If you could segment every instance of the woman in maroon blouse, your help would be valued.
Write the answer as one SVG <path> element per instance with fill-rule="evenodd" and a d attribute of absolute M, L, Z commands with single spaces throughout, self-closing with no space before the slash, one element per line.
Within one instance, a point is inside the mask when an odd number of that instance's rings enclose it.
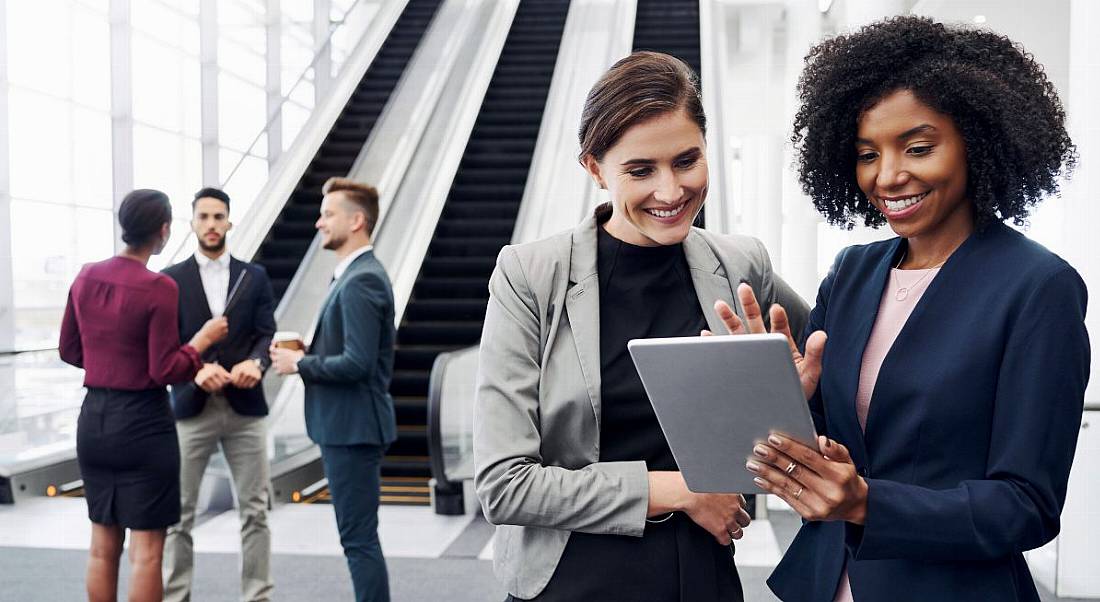
<path fill-rule="evenodd" d="M 225 317 L 210 319 L 188 344 L 180 346 L 177 320 L 178 306 L 177 285 L 169 278 L 145 268 L 150 256 L 160 253 L 168 239 L 171 216 L 169 198 L 156 190 L 135 190 L 126 196 L 117 212 L 126 248 L 114 258 L 84 266 L 71 287 L 61 329 L 59 351 L 63 361 L 85 369 L 86 394 L 78 421 L 77 452 L 93 531 L 86 584 L 89 600 L 116 600 L 119 559 L 127 529 L 131 529 L 130 557 L 132 568 L 129 600 L 158 600 L 162 599 L 161 560 L 166 527 L 180 521 L 179 446 L 166 388 L 169 383 L 191 380 L 202 365 L 200 355 L 228 333 Z"/>

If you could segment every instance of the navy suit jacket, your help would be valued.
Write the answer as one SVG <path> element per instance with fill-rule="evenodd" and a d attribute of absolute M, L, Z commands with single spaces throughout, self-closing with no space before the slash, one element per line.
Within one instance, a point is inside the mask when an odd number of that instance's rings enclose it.
<path fill-rule="evenodd" d="M 846 445 L 869 486 L 866 521 L 863 527 L 843 522 L 806 522 L 767 583 L 783 601 L 832 602 L 846 559 L 855 600 L 1039 601 L 1022 552 L 1045 544 L 1056 536 L 1080 424 L 1089 369 L 1089 340 L 1085 329 L 1086 287 L 1076 271 L 1062 259 L 1003 224 L 996 223 L 968 237 L 931 282 L 884 359 L 872 396 L 864 434 L 854 408 L 862 357 L 891 268 L 901 255 L 905 242 L 900 238 L 842 250 L 820 288 L 806 333 L 820 329 L 829 334 L 818 392 L 810 403 L 818 431 Z"/>
<path fill-rule="evenodd" d="M 275 303 L 271 284 L 264 268 L 257 264 L 247 263 L 231 257 L 229 284 L 231 290 L 243 270 L 250 274 L 237 293 L 238 298 L 228 310 L 229 331 L 227 337 L 204 353 L 204 362 L 216 361 L 228 370 L 245 359 L 259 358 L 265 370 L 271 364 L 268 351 L 276 326 L 274 315 Z M 177 283 L 179 291 L 179 328 L 181 341 L 188 341 L 212 317 L 196 260 L 193 256 L 162 271 Z M 171 385 L 171 402 L 176 419 L 183 419 L 198 415 L 203 411 L 208 394 L 190 380 Z M 222 391 L 235 412 L 245 416 L 267 416 L 268 409 L 262 386 L 258 385 L 250 389 L 240 389 L 228 384 Z"/>
<path fill-rule="evenodd" d="M 389 278 L 371 250 L 355 259 L 334 285 L 322 307 L 317 327 L 308 353 L 298 362 L 298 371 L 305 385 L 305 413 L 307 433 L 314 442 L 323 445 L 347 445 L 366 444 L 386 446 L 397 438 L 393 401 L 388 391 L 393 369 L 395 335 L 393 294 Z"/>

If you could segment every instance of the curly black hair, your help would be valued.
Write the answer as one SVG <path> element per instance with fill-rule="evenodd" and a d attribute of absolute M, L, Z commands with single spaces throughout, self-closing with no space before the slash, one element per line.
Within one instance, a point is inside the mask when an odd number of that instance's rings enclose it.
<path fill-rule="evenodd" d="M 967 198 L 974 203 L 978 228 L 995 220 L 1012 219 L 1016 225 L 1025 225 L 1030 209 L 1047 194 L 1057 194 L 1060 176 L 1073 171 L 1077 152 L 1066 130 L 1064 108 L 1043 69 L 1027 51 L 1004 36 L 989 31 L 945 25 L 917 16 L 901 16 L 871 24 L 853 33 L 828 39 L 810 50 L 797 88 L 801 103 L 794 120 L 792 139 L 796 152 L 800 183 L 820 213 L 832 224 L 852 228 L 860 217 L 865 225 L 878 227 L 887 221 L 864 196 L 856 182 L 856 133 L 860 116 L 894 91 L 907 90 L 933 109 L 950 117 L 965 139 L 967 167 Z"/>

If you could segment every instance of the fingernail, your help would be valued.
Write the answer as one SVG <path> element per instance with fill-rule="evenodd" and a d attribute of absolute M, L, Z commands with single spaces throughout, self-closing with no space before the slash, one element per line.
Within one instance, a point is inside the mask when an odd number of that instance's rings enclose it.
<path fill-rule="evenodd" d="M 782 445 L 782 440 L 778 436 L 774 435 L 770 435 L 768 438 L 769 443 L 777 447 Z"/>
<path fill-rule="evenodd" d="M 767 485 L 766 481 L 762 478 L 756 476 L 753 480 L 756 485 L 763 489 L 766 489 L 766 485 Z"/>
<path fill-rule="evenodd" d="M 750 471 L 756 473 L 760 472 L 762 466 L 753 461 L 750 460 L 746 462 L 746 468 Z"/>
<path fill-rule="evenodd" d="M 766 447 L 762 445 L 758 445 L 753 448 L 753 453 L 758 456 L 762 458 L 768 458 L 768 452 Z"/>

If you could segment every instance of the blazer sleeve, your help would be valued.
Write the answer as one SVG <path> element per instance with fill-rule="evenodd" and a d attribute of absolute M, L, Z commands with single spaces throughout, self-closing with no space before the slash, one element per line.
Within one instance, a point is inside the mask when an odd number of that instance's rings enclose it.
<path fill-rule="evenodd" d="M 770 322 L 769 315 L 766 310 L 772 304 L 779 303 L 787 312 L 791 334 L 801 346 L 809 333 L 803 334 L 810 310 L 805 300 L 795 292 L 793 288 L 774 272 L 770 256 L 762 242 L 754 238 L 758 248 L 758 263 L 761 267 L 763 277 L 764 289 L 762 297 L 765 322 Z"/>
<path fill-rule="evenodd" d="M 327 356 L 307 355 L 298 361 L 298 370 L 303 381 L 319 383 L 350 383 L 366 380 L 372 373 L 376 366 L 386 299 L 385 284 L 377 274 L 364 272 L 351 278 L 339 292 L 339 309 L 341 313 L 344 340 L 341 353 Z"/>
<path fill-rule="evenodd" d="M 255 340 L 248 357 L 260 359 L 264 371 L 268 368 L 271 362 L 269 353 L 269 349 L 273 336 L 276 331 L 276 323 L 274 315 L 275 304 L 272 286 L 265 269 L 261 266 L 254 266 L 254 273 L 257 282 L 258 294 L 253 312 L 253 329 Z"/>
<path fill-rule="evenodd" d="M 825 329 L 828 305 L 836 275 L 842 262 L 847 248 L 839 253 L 825 278 L 819 286 L 815 305 L 808 315 L 799 342 L 800 351 L 805 352 L 805 342 L 813 332 Z M 817 434 L 828 436 L 824 405 L 820 385 L 808 401 L 809 407 Z"/>
<path fill-rule="evenodd" d="M 162 275 L 160 280 L 152 290 L 147 348 L 149 377 L 160 386 L 191 380 L 202 366 L 201 358 L 195 348 L 188 344 L 180 345 L 178 314 L 178 287 L 173 279 Z"/>
<path fill-rule="evenodd" d="M 649 498 L 648 472 L 645 462 L 597 462 L 576 470 L 542 464 L 539 398 L 541 366 L 540 312 L 513 247 L 502 250 L 489 284 L 490 294 L 479 353 L 479 372 L 474 414 L 473 445 L 475 464 L 475 487 L 487 520 L 495 524 L 508 524 L 594 533 L 641 536 L 644 530 Z"/>
<path fill-rule="evenodd" d="M 78 368 L 83 368 L 83 350 L 80 332 L 72 297 L 72 290 L 70 289 L 64 313 L 60 331 L 59 354 L 63 361 Z"/>
<path fill-rule="evenodd" d="M 1036 287 L 1021 306 L 1003 352 L 994 402 L 992 433 L 985 479 L 964 481 L 950 490 L 934 490 L 899 482 L 870 479 L 865 527 L 847 525 L 847 539 L 857 560 L 899 558 L 927 561 L 968 561 L 996 559 L 1041 546 L 1056 537 L 1081 421 L 1090 360 L 1089 339 L 1084 325 L 1087 297 L 1084 283 L 1073 268 L 1065 266 Z"/>

